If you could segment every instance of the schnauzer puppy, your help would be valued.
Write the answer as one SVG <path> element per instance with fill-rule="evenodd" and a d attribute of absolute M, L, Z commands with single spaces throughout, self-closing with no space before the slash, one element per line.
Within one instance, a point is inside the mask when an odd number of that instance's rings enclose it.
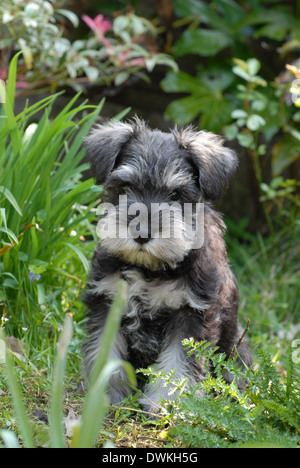
<path fill-rule="evenodd" d="M 121 324 L 110 358 L 130 361 L 136 369 L 154 364 L 158 370 L 175 371 L 174 378 L 186 377 L 190 385 L 204 379 L 206 373 L 204 363 L 186 355 L 181 340 L 193 337 L 195 341 L 207 340 L 228 356 L 242 335 L 237 323 L 238 291 L 236 280 L 229 266 L 223 235 L 225 227 L 221 217 L 212 207 L 211 202 L 220 198 L 237 166 L 237 158 L 233 151 L 223 146 L 223 139 L 213 134 L 191 128 L 175 129 L 169 133 L 149 129 L 144 122 L 137 118 L 127 123 L 113 122 L 96 126 L 87 137 L 85 143 L 97 184 L 103 185 L 103 199 L 104 212 L 99 222 L 100 241 L 95 251 L 85 301 L 88 308 L 87 332 L 88 338 L 84 345 L 84 364 L 89 376 L 98 349 L 106 319 L 120 279 L 128 283 L 128 297 Z M 160 398 L 169 399 L 169 390 L 160 379 L 156 385 L 146 384 L 141 402 L 147 410 L 158 412 Z M 124 371 L 121 369 L 110 378 L 108 393 L 111 403 L 119 403 L 130 391 Z M 238 348 L 240 364 L 251 365 L 251 356 L 246 339 Z"/>

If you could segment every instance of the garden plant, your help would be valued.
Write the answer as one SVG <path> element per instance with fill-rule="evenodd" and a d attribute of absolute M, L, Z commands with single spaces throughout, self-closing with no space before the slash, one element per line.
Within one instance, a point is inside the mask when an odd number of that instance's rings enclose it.
<path fill-rule="evenodd" d="M 0 21 L 1 25 L 0 48 L 0 79 L 6 79 L 8 71 L 10 55 L 22 49 L 22 56 L 19 61 L 17 86 L 19 94 L 28 95 L 41 90 L 49 90 L 53 92 L 60 86 L 70 86 L 78 91 L 87 89 L 93 84 L 108 86 L 112 84 L 118 87 L 131 78 L 136 78 L 148 80 L 148 74 L 158 65 L 164 65 L 176 71 L 177 67 L 175 60 L 170 56 L 157 50 L 143 47 L 142 38 L 147 35 L 154 38 L 159 34 L 154 26 L 148 19 L 137 16 L 132 12 L 118 16 L 111 20 L 99 13 L 94 19 L 84 13 L 80 19 L 74 12 L 64 8 L 58 8 L 62 1 L 30 0 L 19 1 L 11 0 L 2 0 L 0 7 Z M 87 34 L 85 38 L 72 41 L 65 34 L 66 27 L 71 32 L 85 23 L 92 34 Z"/>

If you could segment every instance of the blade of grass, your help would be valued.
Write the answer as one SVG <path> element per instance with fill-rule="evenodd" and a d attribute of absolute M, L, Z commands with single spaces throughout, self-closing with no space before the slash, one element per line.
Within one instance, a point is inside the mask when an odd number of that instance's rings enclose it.
<path fill-rule="evenodd" d="M 11 353 L 6 346 L 5 359 L 5 364 L 6 372 L 8 383 L 12 396 L 13 404 L 17 420 L 22 438 L 23 436 L 24 446 L 27 448 L 33 448 L 35 447 L 32 430 L 27 417 L 24 404 L 22 397 L 21 392 L 14 370 Z M 4 336 L 4 332 L 0 329 L 0 339 L 5 341 Z"/>
<path fill-rule="evenodd" d="M 116 295 L 111 307 L 109 315 L 104 330 L 103 335 L 97 356 L 93 368 L 92 375 L 90 380 L 87 394 L 84 403 L 81 424 L 79 430 L 79 434 L 76 435 L 78 446 L 80 448 L 88 448 L 94 446 L 98 433 L 104 418 L 107 406 L 106 389 L 107 384 L 112 372 L 122 364 L 122 361 L 118 360 L 107 362 L 119 327 L 122 315 L 127 299 L 127 286 L 124 281 L 120 281 Z"/>
<path fill-rule="evenodd" d="M 8 97 L 11 103 L 15 102 L 16 79 L 17 75 L 17 64 L 19 56 L 23 53 L 20 51 L 15 54 L 10 63 L 7 82 L 6 93 L 6 97 Z"/>
<path fill-rule="evenodd" d="M 0 227 L 0 232 L 4 232 L 9 238 L 12 243 L 12 245 L 14 244 L 18 244 L 18 240 L 14 233 L 8 228 L 6 228 Z"/>
<path fill-rule="evenodd" d="M 38 113 L 43 109 L 47 107 L 56 100 L 58 96 L 62 95 L 64 92 L 64 90 L 53 95 L 48 96 L 44 98 L 30 106 L 29 107 L 26 105 L 23 111 L 19 113 L 16 117 L 17 122 L 22 123 L 20 122 L 27 121 L 33 115 L 37 114 Z"/>
<path fill-rule="evenodd" d="M 22 216 L 22 212 L 15 198 L 11 192 L 5 187 L 4 186 L 0 186 L 0 193 L 2 193 L 11 204 L 18 213 Z"/>
<path fill-rule="evenodd" d="M 99 350 L 96 358 L 94 364 L 90 380 L 90 386 L 92 387 L 95 383 L 103 369 L 108 360 L 113 344 L 116 335 L 119 328 L 122 316 L 123 311 L 125 307 L 127 298 L 127 285 L 124 281 L 120 281 L 116 295 L 114 300 L 111 306 L 109 314 L 108 319 L 105 326 Z"/>
<path fill-rule="evenodd" d="M 114 360 L 105 364 L 104 368 L 103 368 L 93 386 L 90 388 L 85 400 L 81 423 L 79 430 L 76 436 L 78 448 L 91 448 L 95 445 L 98 433 L 102 425 L 108 405 L 108 399 L 106 396 L 107 385 L 113 372 L 123 366 L 129 379 L 135 384 L 135 373 L 130 363 L 119 360 Z"/>
<path fill-rule="evenodd" d="M 72 319 L 70 315 L 66 315 L 62 333 L 61 334 L 58 343 L 57 351 L 54 368 L 53 381 L 51 391 L 49 417 L 49 426 L 51 445 L 52 448 L 64 448 L 65 446 L 63 426 L 63 386 L 65 370 L 67 350 L 72 337 Z"/>
<path fill-rule="evenodd" d="M 89 262 L 86 257 L 78 247 L 73 244 L 67 242 L 63 242 L 62 245 L 64 245 L 68 247 L 74 251 L 77 255 L 81 261 L 83 265 L 86 272 L 87 273 L 89 273 L 90 267 Z"/>
<path fill-rule="evenodd" d="M 106 364 L 95 383 L 90 389 L 87 395 L 84 403 L 84 407 L 81 424 L 79 429 L 78 446 L 77 448 L 92 448 L 95 444 L 97 436 L 103 422 L 108 404 L 108 399 L 106 396 L 106 390 L 109 379 L 113 372 L 122 365 L 122 360 L 115 360 Z"/>
<path fill-rule="evenodd" d="M 16 86 L 17 64 L 18 58 L 21 52 L 18 52 L 11 61 L 9 69 L 6 90 L 6 98 L 4 104 L 5 111 L 8 119 L 8 125 L 10 129 L 12 136 L 12 144 L 15 156 L 17 155 L 21 144 L 21 136 L 16 119 L 14 112 L 15 92 Z"/>

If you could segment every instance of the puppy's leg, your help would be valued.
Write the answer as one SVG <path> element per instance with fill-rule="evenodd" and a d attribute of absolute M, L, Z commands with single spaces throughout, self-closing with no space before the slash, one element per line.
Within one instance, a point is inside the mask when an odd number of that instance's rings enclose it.
<path fill-rule="evenodd" d="M 159 371 L 164 371 L 167 373 L 171 371 L 175 371 L 171 378 L 175 380 L 183 377 L 188 379 L 188 386 L 204 378 L 204 371 L 202 376 L 202 374 L 200 365 L 196 370 L 194 367 L 192 363 L 187 359 L 185 351 L 182 344 L 183 339 L 182 334 L 174 334 L 168 341 L 159 356 L 156 364 L 155 365 L 155 369 Z M 144 396 L 138 400 L 143 406 L 145 410 L 155 413 L 159 413 L 161 408 L 161 404 L 160 400 L 173 400 L 177 397 L 177 392 L 169 394 L 171 389 L 171 385 L 167 385 L 163 378 L 159 378 L 155 384 L 151 383 L 147 384 L 144 389 Z M 197 376 L 195 375 L 195 370 L 197 374 Z"/>
<path fill-rule="evenodd" d="M 108 389 L 108 396 L 111 404 L 116 404 L 123 400 L 130 392 L 130 387 L 126 383 L 128 379 L 122 365 L 114 371 L 109 380 Z M 101 341 L 102 334 L 102 330 L 98 330 L 93 332 L 90 336 L 84 347 L 85 356 L 84 360 L 86 372 L 90 376 L 94 362 L 98 352 Z M 128 352 L 126 340 L 122 333 L 119 330 L 110 354 L 109 361 L 116 360 L 128 360 Z"/>

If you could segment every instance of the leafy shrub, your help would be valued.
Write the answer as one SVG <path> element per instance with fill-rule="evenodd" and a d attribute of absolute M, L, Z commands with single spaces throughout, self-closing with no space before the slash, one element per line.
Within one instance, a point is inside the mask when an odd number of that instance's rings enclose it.
<path fill-rule="evenodd" d="M 176 404 L 176 423 L 170 432 L 173 437 L 180 438 L 185 445 L 191 447 L 257 447 L 296 447 L 300 442 L 300 396 L 299 392 L 300 376 L 293 361 L 293 352 L 290 346 L 287 353 L 287 374 L 284 378 L 276 369 L 270 355 L 261 349 L 256 350 L 256 355 L 258 359 L 258 368 L 254 371 L 250 369 L 243 371 L 237 366 L 233 360 L 226 361 L 226 357 L 217 353 L 209 347 L 209 342 L 195 343 L 191 340 L 186 340 L 185 345 L 190 353 L 196 353 L 198 358 L 203 358 L 212 363 L 216 370 L 216 376 L 209 375 L 206 380 L 186 390 Z M 245 394 L 240 393 L 237 384 L 237 379 L 247 379 L 248 384 Z M 227 384 L 223 378 L 223 374 L 226 369 L 234 378 L 231 384 Z"/>
<path fill-rule="evenodd" d="M 168 67 L 177 68 L 174 61 L 171 57 L 139 44 L 139 38 L 146 33 L 155 39 L 157 32 L 151 22 L 132 13 L 118 16 L 111 21 L 98 14 L 94 19 L 83 14 L 83 19 L 95 34 L 91 38 L 72 41 L 65 34 L 66 28 L 65 23 L 67 19 L 72 27 L 79 27 L 80 19 L 70 10 L 58 8 L 59 2 L 55 0 L 51 1 L 37 0 L 2 0 L 0 7 L 1 36 L 0 43 L 0 51 L 3 58 L 0 67 L 0 79 L 6 79 L 10 59 L 15 51 L 23 50 L 23 61 L 18 70 L 18 80 L 17 85 L 23 93 L 30 94 L 35 88 L 55 90 L 58 86 L 67 85 L 73 86 L 77 90 L 83 90 L 90 83 L 108 86 L 112 84 L 118 86 L 124 83 L 132 74 L 147 80 L 147 75 L 143 70 L 151 72 L 157 64 L 162 64 Z"/>
<path fill-rule="evenodd" d="M 184 20 L 178 22 L 188 24 L 173 47 L 173 56 L 178 59 L 185 56 L 194 56 L 196 75 L 169 72 L 161 84 L 166 92 L 174 92 L 187 93 L 188 97 L 176 100 L 170 104 L 166 111 L 166 115 L 178 123 L 188 123 L 200 116 L 200 126 L 209 130 L 219 132 L 225 124 L 231 122 L 231 111 L 236 108 L 237 93 L 235 88 L 237 83 L 235 75 L 236 70 L 232 70 L 232 59 L 238 58 L 244 61 L 255 58 L 250 64 L 251 68 L 249 76 L 246 70 L 238 72 L 239 76 L 249 82 L 249 77 L 257 74 L 257 59 L 260 60 L 261 44 L 254 42 L 263 39 L 267 41 L 278 40 L 278 46 L 286 40 L 285 49 L 281 50 L 282 54 L 297 48 L 299 44 L 299 20 L 295 18 L 292 8 L 281 1 L 271 6 L 265 2 L 253 0 L 244 5 L 234 1 L 229 3 L 222 0 L 216 0 L 210 3 L 199 0 L 188 0 L 184 2 L 174 0 L 175 13 Z M 275 82 L 276 72 L 275 69 L 269 83 L 263 82 L 266 89 L 265 99 L 273 95 L 272 106 L 276 99 L 272 87 L 280 88 L 280 83 Z M 271 51 L 270 55 L 271 59 L 277 59 L 279 51 L 270 45 Z M 263 84 L 261 79 L 257 84 Z M 217 113 L 218 117 L 213 116 Z"/>
<path fill-rule="evenodd" d="M 286 186 L 285 201 L 289 201 L 287 211 L 298 209 L 299 201 L 294 204 L 299 193 L 296 180 L 299 172 L 299 118 L 300 120 L 297 80 L 299 72 L 297 65 L 287 67 L 290 72 L 284 73 L 287 53 L 290 60 L 297 59 L 297 52 L 300 43 L 299 22 L 294 10 L 297 6 L 280 1 L 272 4 L 255 0 L 245 3 L 236 2 L 189 0 L 183 2 L 174 0 L 175 13 L 181 18 L 177 22 L 178 26 L 185 26 L 173 48 L 173 54 L 180 64 L 181 58 L 191 58 L 187 72 L 183 68 L 177 73 L 169 71 L 161 84 L 165 92 L 187 94 L 183 97 L 175 98 L 167 108 L 165 115 L 176 123 L 185 124 L 199 120 L 199 128 L 225 134 L 228 139 L 237 141 L 242 147 L 246 148 L 250 162 L 250 169 L 257 184 L 252 193 L 258 193 L 264 209 L 264 216 L 270 230 L 274 230 L 274 208 L 280 209 L 283 201 L 283 191 Z M 291 181 L 284 181 L 278 198 L 274 197 L 274 191 L 268 189 L 270 178 L 281 177 L 289 168 L 293 168 Z M 281 61 L 281 70 L 277 65 L 279 56 Z"/>
<path fill-rule="evenodd" d="M 236 64 L 233 68 L 233 72 L 247 83 L 238 85 L 236 96 L 236 108 L 231 114 L 234 123 L 223 128 L 224 133 L 228 140 L 236 139 L 242 147 L 247 148 L 260 195 L 260 200 L 263 206 L 266 220 L 271 232 L 274 228 L 271 212 L 275 204 L 281 219 L 285 216 L 283 200 L 290 200 L 288 215 L 290 218 L 290 210 L 299 210 L 299 201 L 297 196 L 298 184 L 296 180 L 290 180 L 284 181 L 282 177 L 277 177 L 287 168 L 296 161 L 300 154 L 297 148 L 297 143 L 300 139 L 300 135 L 294 128 L 285 126 L 284 117 L 281 112 L 282 102 L 271 92 L 263 90 L 269 85 L 258 73 L 262 65 L 256 58 L 245 60 L 235 59 Z M 272 178 L 270 186 L 265 182 L 263 172 L 268 145 L 273 145 L 272 140 L 281 127 L 285 127 L 286 139 L 290 145 L 288 150 L 278 158 L 277 144 L 272 149 L 272 156 L 270 161 Z M 282 183 L 281 192 L 274 190 L 275 186 L 279 188 Z"/>
<path fill-rule="evenodd" d="M 40 85 L 48 81 L 47 76 L 50 70 L 52 71 L 53 81 L 58 81 L 63 78 L 65 74 L 63 63 L 64 60 L 68 66 L 74 59 L 77 69 L 82 69 L 87 64 L 82 62 L 82 58 L 75 57 L 71 48 L 71 43 L 67 38 L 63 37 L 63 28 L 59 22 L 59 18 L 69 19 L 74 26 L 78 26 L 79 21 L 75 14 L 70 11 L 57 8 L 57 2 L 44 1 L 40 0 L 28 0 L 22 1 L 4 0 L 1 4 L 0 8 L 1 36 L 0 47 L 3 58 L 5 55 L 9 61 L 15 51 L 23 50 L 23 57 L 22 66 L 18 69 L 19 78 L 18 87 L 27 87 L 29 82 L 38 81 Z M 6 80 L 9 64 L 3 60 L 1 64 L 1 78 Z"/>
<path fill-rule="evenodd" d="M 88 25 L 94 32 L 95 36 L 81 45 L 88 50 L 87 54 L 91 54 L 92 60 L 92 65 L 89 72 L 94 74 L 92 81 L 109 86 L 113 83 L 116 86 L 120 86 L 129 79 L 131 75 L 147 80 L 144 70 L 150 72 L 158 65 L 164 65 L 177 71 L 177 66 L 174 60 L 169 56 L 165 54 L 151 51 L 141 45 L 141 38 L 148 35 L 154 38 L 157 36 L 157 31 L 150 21 L 131 13 L 130 14 L 117 16 L 111 24 L 103 19 L 102 15 L 98 15 L 94 20 L 86 15 L 82 17 Z M 111 36 L 105 36 L 106 31 L 110 32 Z M 76 46 L 80 46 L 80 41 L 76 41 Z M 97 53 L 92 53 L 93 50 L 97 50 Z"/>

